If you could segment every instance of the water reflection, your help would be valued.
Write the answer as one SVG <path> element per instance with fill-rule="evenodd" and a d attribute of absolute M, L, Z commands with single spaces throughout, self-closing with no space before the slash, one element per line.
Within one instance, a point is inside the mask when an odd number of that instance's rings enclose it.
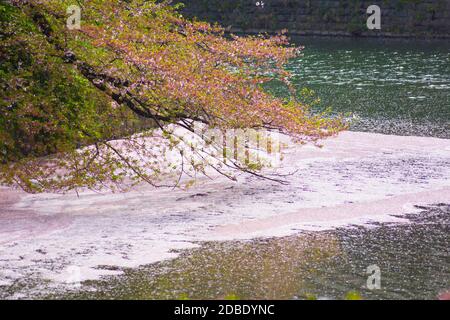
<path fill-rule="evenodd" d="M 450 229 L 450 207 L 446 204 L 423 209 L 422 214 L 409 217 L 411 223 L 398 225 L 382 224 L 369 227 L 354 227 L 325 232 L 303 234 L 284 238 L 239 242 L 205 243 L 201 248 L 185 252 L 177 259 L 156 264 L 135 270 L 127 270 L 124 276 L 103 281 L 85 283 L 85 291 L 67 296 L 73 298 L 166 299 L 220 299 L 234 297 L 242 299 L 272 299 L 345 298 L 348 293 L 356 291 L 365 299 L 395 298 L 402 299 L 435 299 L 440 292 L 450 288 L 450 261 L 449 257 Z M 374 263 L 381 268 L 381 290 L 367 290 L 366 285 L 366 268 Z M 91 287 L 97 291 L 87 291 Z"/>

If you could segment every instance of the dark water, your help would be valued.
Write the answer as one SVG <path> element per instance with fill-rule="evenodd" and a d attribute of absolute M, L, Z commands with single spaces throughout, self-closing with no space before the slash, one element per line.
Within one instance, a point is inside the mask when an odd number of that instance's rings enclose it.
<path fill-rule="evenodd" d="M 270 299 L 344 299 L 350 295 L 366 299 L 434 299 L 441 293 L 450 289 L 450 205 L 437 205 L 423 209 L 422 214 L 409 216 L 410 223 L 398 225 L 381 224 L 370 227 L 354 227 L 325 232 L 309 233 L 291 237 L 242 242 L 206 243 L 201 248 L 185 252 L 177 259 L 148 266 L 135 270 L 125 270 L 125 275 L 106 281 L 87 282 L 84 289 L 95 288 L 95 292 L 86 291 L 62 296 L 66 298 L 151 299 Z M 381 290 L 368 290 L 366 268 L 371 265 L 377 265 L 380 269 Z"/>
<path fill-rule="evenodd" d="M 331 39 L 298 38 L 293 40 L 297 43 L 305 46 L 303 57 L 292 62 L 288 67 L 296 76 L 294 83 L 300 88 L 306 87 L 313 90 L 321 100 L 321 108 L 330 107 L 337 112 L 352 112 L 354 119 L 352 130 L 401 135 L 431 136 L 450 138 L 450 41 L 427 41 L 343 39 Z"/>

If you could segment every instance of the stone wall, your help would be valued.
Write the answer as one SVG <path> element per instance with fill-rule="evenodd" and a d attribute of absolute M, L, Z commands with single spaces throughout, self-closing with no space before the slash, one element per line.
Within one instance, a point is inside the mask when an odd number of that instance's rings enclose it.
<path fill-rule="evenodd" d="M 276 32 L 283 29 L 288 29 L 291 35 L 315 34 L 320 35 L 367 36 L 400 37 L 439 37 L 450 38 L 450 0 L 305 0 L 184 0 L 185 7 L 182 12 L 188 16 L 219 23 L 229 28 L 234 32 L 244 32 L 248 33 L 261 32 Z M 365 10 L 372 4 L 378 5 L 381 9 L 381 30 L 368 30 L 366 23 L 368 15 Z M 264 6 L 255 4 L 262 1 Z"/>

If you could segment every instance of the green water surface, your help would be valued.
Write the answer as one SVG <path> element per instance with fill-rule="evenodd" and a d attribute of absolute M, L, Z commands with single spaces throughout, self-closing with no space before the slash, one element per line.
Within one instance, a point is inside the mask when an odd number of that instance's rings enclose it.
<path fill-rule="evenodd" d="M 294 84 L 298 87 L 312 89 L 321 100 L 321 108 L 330 107 L 336 112 L 352 113 L 353 120 L 352 130 L 365 131 L 399 135 L 436 136 L 434 137 L 450 138 L 450 41 L 386 40 L 368 39 L 298 38 L 293 40 L 298 44 L 304 46 L 303 56 L 291 62 L 288 67 L 295 75 Z"/>

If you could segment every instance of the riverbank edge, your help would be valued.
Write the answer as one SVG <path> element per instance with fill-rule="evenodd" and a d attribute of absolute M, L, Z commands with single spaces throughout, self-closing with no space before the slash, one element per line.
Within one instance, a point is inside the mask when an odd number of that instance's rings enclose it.
<path fill-rule="evenodd" d="M 286 35 L 293 37 L 303 36 L 308 37 L 318 37 L 322 38 L 331 37 L 349 38 L 357 40 L 360 39 L 378 39 L 383 40 L 394 39 L 417 40 L 446 40 L 450 39 L 450 34 L 418 34 L 410 33 L 412 34 L 396 33 L 381 33 L 365 32 L 357 34 L 345 31 L 331 31 L 309 30 L 287 30 Z M 226 31 L 228 34 L 245 35 L 256 35 L 260 34 L 275 35 L 280 34 L 281 30 L 275 31 L 276 30 L 255 29 L 227 28 Z"/>

